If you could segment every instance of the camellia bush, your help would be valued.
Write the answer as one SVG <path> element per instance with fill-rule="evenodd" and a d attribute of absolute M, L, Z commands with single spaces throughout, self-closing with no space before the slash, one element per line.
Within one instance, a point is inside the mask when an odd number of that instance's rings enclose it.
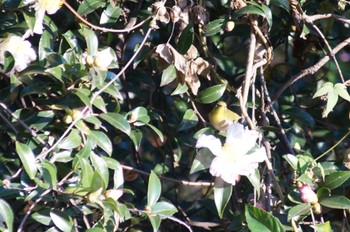
<path fill-rule="evenodd" d="M 219 231 L 350 231 L 350 122 L 349 67 L 350 55 L 350 2 L 345 0 L 248 0 L 161 0 L 1 0 L 0 10 L 0 231 Z"/>

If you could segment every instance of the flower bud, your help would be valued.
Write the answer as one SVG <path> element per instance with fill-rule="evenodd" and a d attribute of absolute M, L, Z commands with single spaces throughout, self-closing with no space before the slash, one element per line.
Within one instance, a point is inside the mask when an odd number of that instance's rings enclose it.
<path fill-rule="evenodd" d="M 311 188 L 309 185 L 304 185 L 299 188 L 299 189 L 301 193 L 301 197 L 302 199 L 305 203 L 309 203 L 314 204 L 318 202 L 318 198 L 316 194 Z"/>
<path fill-rule="evenodd" d="M 320 204 L 319 203 L 315 203 L 312 205 L 312 209 L 315 214 L 321 214 L 322 210 L 322 208 Z"/>
<path fill-rule="evenodd" d="M 234 21 L 230 20 L 226 22 L 225 29 L 227 32 L 230 32 L 234 29 L 235 25 Z"/>
<path fill-rule="evenodd" d="M 94 59 L 94 63 L 93 63 L 95 67 L 96 68 L 100 70 L 105 71 L 107 70 L 109 65 L 113 62 L 114 58 L 111 54 L 109 50 L 110 49 L 106 49 L 98 52 L 97 53 Z"/>

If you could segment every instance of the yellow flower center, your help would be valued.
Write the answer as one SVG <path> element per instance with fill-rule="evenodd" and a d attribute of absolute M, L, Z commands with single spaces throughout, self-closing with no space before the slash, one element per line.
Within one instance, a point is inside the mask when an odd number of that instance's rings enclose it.
<path fill-rule="evenodd" d="M 48 13 L 49 14 L 53 14 L 62 7 L 64 0 L 38 0 L 38 4 L 40 7 L 45 9 Z"/>
<path fill-rule="evenodd" d="M 230 163 L 236 163 L 240 158 L 239 151 L 238 153 L 238 148 L 237 148 L 230 146 L 226 143 L 222 146 L 222 149 L 225 156 L 225 159 Z"/>

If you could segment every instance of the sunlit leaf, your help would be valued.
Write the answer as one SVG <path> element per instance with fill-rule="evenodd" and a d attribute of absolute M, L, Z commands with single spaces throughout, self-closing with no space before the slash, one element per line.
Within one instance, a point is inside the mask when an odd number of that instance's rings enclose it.
<path fill-rule="evenodd" d="M 323 206 L 325 206 L 334 209 L 350 209 L 350 201 L 347 197 L 343 196 L 329 196 L 331 197 L 326 197 L 320 200 L 319 203 Z"/>
<path fill-rule="evenodd" d="M 218 214 L 221 219 L 223 216 L 224 211 L 232 194 L 232 185 L 225 183 L 221 178 L 217 178 L 215 179 L 214 192 L 214 199 Z"/>
<path fill-rule="evenodd" d="M 158 200 L 160 196 L 161 192 L 161 183 L 158 177 L 152 170 L 149 178 L 147 194 L 147 206 L 152 207 L 153 207 Z"/>
<path fill-rule="evenodd" d="M 113 154 L 112 153 L 112 144 L 110 140 L 106 134 L 100 131 L 92 130 L 90 130 L 89 133 L 89 137 L 101 148 L 109 155 Z"/>
<path fill-rule="evenodd" d="M 336 188 L 340 186 L 346 181 L 350 178 L 350 171 L 336 171 L 338 172 L 334 172 L 327 176 L 326 176 L 324 184 L 322 186 L 327 188 L 331 189 L 331 190 Z"/>
<path fill-rule="evenodd" d="M 18 154 L 26 172 L 31 179 L 35 179 L 34 178 L 36 175 L 37 171 L 37 167 L 35 158 L 34 154 L 30 148 L 28 146 L 17 141 L 16 144 L 16 150 Z"/>
<path fill-rule="evenodd" d="M 267 232 L 271 231 L 272 232 L 284 232 L 285 230 L 283 226 L 279 220 L 271 214 L 263 210 L 250 205 L 246 205 L 245 208 L 245 215 L 249 230 L 253 232 L 263 231 Z"/>
<path fill-rule="evenodd" d="M 205 104 L 211 103 L 215 102 L 221 98 L 224 93 L 224 92 L 226 89 L 226 84 L 218 84 L 220 85 L 215 85 L 208 88 L 200 92 L 199 93 L 196 99 L 197 99 L 198 102 Z"/>
<path fill-rule="evenodd" d="M 181 131 L 189 129 L 197 125 L 198 121 L 198 117 L 192 109 L 187 109 L 185 113 L 178 129 L 178 131 Z"/>
<path fill-rule="evenodd" d="M 308 216 L 310 213 L 311 205 L 306 203 L 302 203 L 302 204 L 297 205 L 288 210 L 288 221 L 292 220 L 293 219 L 295 220 L 296 218 Z"/>
<path fill-rule="evenodd" d="M 13 231 L 13 227 L 14 217 L 13 211 L 11 207 L 5 200 L 1 199 L 0 200 L 0 215 L 5 223 L 9 232 L 11 232 Z"/>
<path fill-rule="evenodd" d="M 52 210 L 50 213 L 50 216 L 56 227 L 57 227 L 61 230 L 67 232 L 73 231 L 73 227 L 74 225 L 72 218 L 65 213 L 61 211 L 56 210 Z"/>
<path fill-rule="evenodd" d="M 126 119 L 121 115 L 117 113 L 107 113 L 103 114 L 100 114 L 99 117 L 106 121 L 117 129 L 121 130 L 123 132 L 128 135 L 130 134 L 131 129 L 130 125 Z"/>

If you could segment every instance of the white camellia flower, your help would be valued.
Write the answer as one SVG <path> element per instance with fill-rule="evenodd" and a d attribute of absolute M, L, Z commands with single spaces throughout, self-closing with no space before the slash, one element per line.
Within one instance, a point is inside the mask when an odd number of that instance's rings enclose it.
<path fill-rule="evenodd" d="M 33 3 L 34 3 L 33 7 L 35 10 L 35 16 L 36 20 L 34 25 L 33 32 L 37 34 L 42 34 L 43 32 L 43 24 L 45 13 L 50 14 L 55 14 L 61 7 L 64 1 L 65 0 L 25 0 L 24 3 L 26 5 Z"/>
<path fill-rule="evenodd" d="M 26 68 L 30 62 L 36 60 L 36 54 L 30 42 L 18 36 L 14 35 L 10 35 L 10 36 L 1 41 L 0 42 L 0 63 L 4 64 L 4 60 L 5 52 L 7 51 L 11 53 L 15 60 L 14 69 L 19 72 Z"/>
<path fill-rule="evenodd" d="M 197 141 L 196 148 L 207 148 L 216 156 L 213 160 L 210 167 L 210 172 L 213 176 L 220 177 L 226 182 L 235 185 L 240 179 L 240 175 L 248 176 L 253 173 L 258 166 L 258 163 L 264 161 L 266 157 L 266 152 L 264 148 L 257 148 L 256 143 L 258 136 L 258 132 L 244 128 L 242 124 L 238 123 L 232 123 L 227 130 L 226 140 L 224 146 L 219 139 L 212 135 L 201 135 Z"/>
<path fill-rule="evenodd" d="M 111 53 L 110 48 L 108 48 L 103 50 L 102 50 L 98 52 L 94 58 L 93 62 L 93 66 L 97 69 L 102 71 L 106 71 L 111 63 L 113 62 L 114 58 L 112 54 Z"/>

